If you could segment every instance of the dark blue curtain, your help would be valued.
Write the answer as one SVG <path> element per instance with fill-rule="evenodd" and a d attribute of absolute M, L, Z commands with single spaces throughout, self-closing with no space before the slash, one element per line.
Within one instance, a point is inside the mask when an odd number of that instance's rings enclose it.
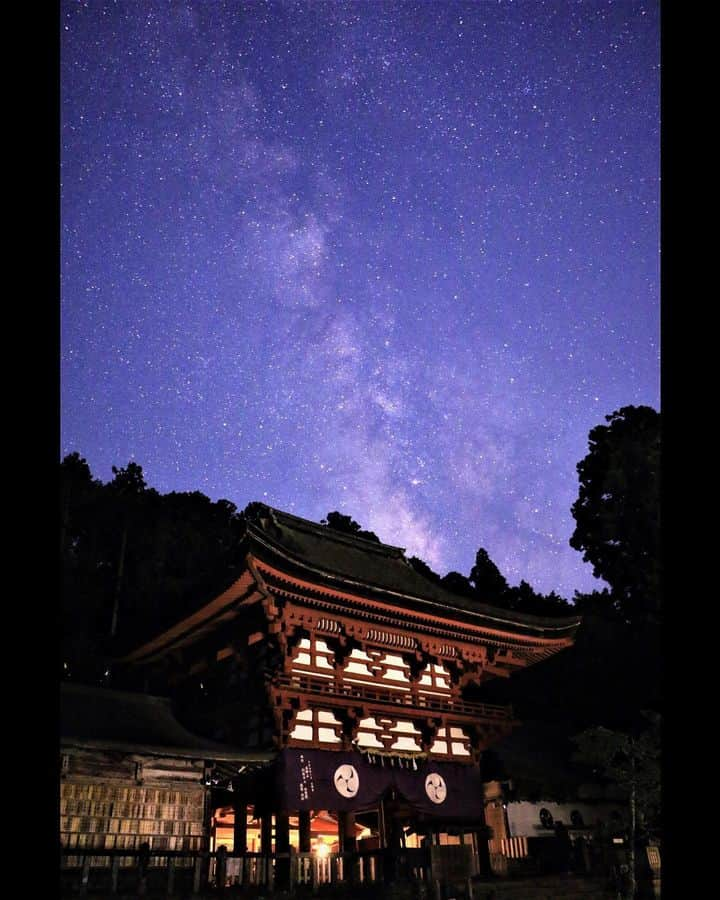
<path fill-rule="evenodd" d="M 477 765 L 392 758 L 352 751 L 303 750 L 292 748 L 282 751 L 277 760 L 276 777 L 276 798 L 279 808 L 286 810 L 326 809 L 340 811 L 356 811 L 375 807 L 390 788 L 394 788 L 418 813 L 441 818 L 470 819 L 481 818 L 483 809 L 483 790 L 480 772 Z"/>

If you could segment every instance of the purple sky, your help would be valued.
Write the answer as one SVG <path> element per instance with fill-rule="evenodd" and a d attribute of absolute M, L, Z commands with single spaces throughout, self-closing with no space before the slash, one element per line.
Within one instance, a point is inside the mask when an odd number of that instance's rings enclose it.
<path fill-rule="evenodd" d="M 61 2 L 62 228 L 62 452 L 85 455 L 95 476 L 109 481 L 112 466 L 137 460 L 157 490 L 197 490 L 242 506 L 257 499 L 315 521 L 337 508 L 440 571 L 468 572 L 483 545 L 512 585 L 526 578 L 537 590 L 563 593 L 603 586 L 568 543 L 577 488 L 576 464 L 587 452 L 587 432 L 613 410 L 632 403 L 659 407 L 659 16 L 657 3 L 621 2 L 200 2 L 65 2 Z"/>

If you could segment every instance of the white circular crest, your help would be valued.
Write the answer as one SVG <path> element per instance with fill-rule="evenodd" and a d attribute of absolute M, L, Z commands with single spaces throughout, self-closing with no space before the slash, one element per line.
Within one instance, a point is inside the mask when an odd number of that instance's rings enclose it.
<path fill-rule="evenodd" d="M 436 773 L 432 773 L 426 777 L 425 784 L 425 788 L 427 795 L 432 802 L 438 804 L 442 803 L 445 799 L 447 795 L 447 786 L 442 776 Z"/>
<path fill-rule="evenodd" d="M 341 796 L 351 798 L 355 796 L 359 789 L 359 777 L 356 768 L 349 764 L 343 764 L 336 769 L 333 778 L 334 787 Z"/>

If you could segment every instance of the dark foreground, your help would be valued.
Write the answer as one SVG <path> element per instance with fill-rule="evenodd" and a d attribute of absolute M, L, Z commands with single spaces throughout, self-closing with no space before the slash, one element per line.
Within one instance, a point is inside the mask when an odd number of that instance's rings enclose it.
<path fill-rule="evenodd" d="M 197 894 L 188 894 L 179 891 L 173 896 L 178 900 L 215 900 L 221 897 L 227 900 L 305 900 L 396 900 L 615 900 L 622 895 L 604 879 L 565 875 L 541 875 L 528 878 L 497 879 L 491 882 L 473 881 L 469 884 L 453 886 L 434 886 L 424 882 L 411 882 L 399 881 L 391 884 L 345 885 L 323 885 L 314 889 L 299 886 L 293 891 L 269 891 L 265 888 L 247 888 L 228 887 L 224 891 L 210 890 Z M 101 900 L 135 900 L 139 893 L 112 895 L 90 889 L 86 895 Z M 159 893 L 150 890 L 145 896 L 150 900 L 157 900 L 168 896 L 166 892 Z M 60 896 L 68 898 L 81 896 L 78 890 L 64 891 Z"/>

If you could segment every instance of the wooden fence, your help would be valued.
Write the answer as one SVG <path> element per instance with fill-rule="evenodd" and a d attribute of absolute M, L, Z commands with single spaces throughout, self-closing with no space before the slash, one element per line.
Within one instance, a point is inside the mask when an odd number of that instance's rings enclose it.
<path fill-rule="evenodd" d="M 419 849 L 392 851 L 380 849 L 322 856 L 311 853 L 276 853 L 271 856 L 256 853 L 234 854 L 222 848 L 215 852 L 151 850 L 147 847 L 136 850 L 61 850 L 61 896 L 84 896 L 90 894 L 149 896 L 197 895 L 207 893 L 209 889 L 219 893 L 234 887 L 283 887 L 292 891 L 302 885 L 317 894 L 321 886 L 347 882 L 359 885 L 391 880 L 400 875 L 425 882 L 431 878 L 429 852 Z"/>

